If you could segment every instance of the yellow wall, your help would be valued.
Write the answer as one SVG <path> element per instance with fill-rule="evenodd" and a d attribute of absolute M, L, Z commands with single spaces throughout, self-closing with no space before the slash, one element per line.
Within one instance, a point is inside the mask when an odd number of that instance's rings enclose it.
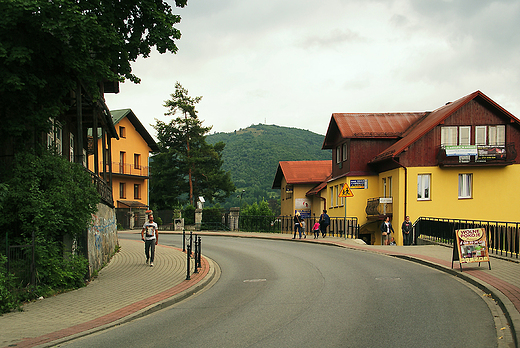
<path fill-rule="evenodd" d="M 503 167 L 472 167 L 450 168 L 428 167 L 416 167 L 407 169 L 409 177 L 408 184 L 408 214 L 413 222 L 419 217 L 437 217 L 455 219 L 469 219 L 493 221 L 508 221 L 512 222 L 520 220 L 520 206 L 517 201 L 520 196 L 520 165 L 512 165 Z M 427 201 L 417 201 L 417 174 L 431 174 L 431 199 Z M 458 199 L 458 174 L 473 174 L 472 193 L 472 199 Z"/>
<path fill-rule="evenodd" d="M 121 137 L 117 140 L 112 139 L 111 145 L 112 151 L 112 161 L 113 165 L 112 172 L 117 174 L 118 168 L 117 164 L 120 162 L 120 152 L 126 152 L 125 164 L 131 164 L 133 172 L 134 158 L 134 154 L 140 154 L 140 165 L 143 167 L 148 167 L 148 157 L 151 150 L 146 142 L 136 130 L 130 121 L 125 117 L 115 125 L 116 131 L 120 135 L 120 127 L 124 127 L 126 134 L 125 138 Z M 148 206 L 148 179 L 129 176 L 120 176 L 116 174 L 111 177 L 113 182 L 112 187 L 114 202 L 121 199 L 125 200 L 138 201 Z M 141 184 L 141 199 L 134 199 L 134 184 Z M 120 198 L 120 181 L 126 182 L 126 198 Z M 89 168 L 94 169 L 93 161 L 95 156 L 89 156 Z M 98 143 L 99 155 L 100 162 L 102 161 L 101 148 L 101 138 Z M 101 163 L 99 169 L 102 170 Z M 150 174 L 146 170 L 146 175 Z"/>

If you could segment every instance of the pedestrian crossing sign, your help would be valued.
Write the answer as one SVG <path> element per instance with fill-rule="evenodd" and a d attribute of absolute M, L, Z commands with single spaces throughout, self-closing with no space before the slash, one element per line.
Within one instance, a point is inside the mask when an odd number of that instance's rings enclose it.
<path fill-rule="evenodd" d="M 352 191 L 348 185 L 349 184 L 345 183 L 341 191 L 338 196 L 339 197 L 353 197 L 354 195 Z"/>

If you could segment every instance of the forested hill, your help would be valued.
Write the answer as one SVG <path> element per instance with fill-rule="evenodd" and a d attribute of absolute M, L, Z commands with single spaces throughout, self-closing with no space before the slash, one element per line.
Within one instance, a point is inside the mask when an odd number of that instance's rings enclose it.
<path fill-rule="evenodd" d="M 280 191 L 271 189 L 279 161 L 314 160 L 331 160 L 331 150 L 320 150 L 325 136 L 305 130 L 271 125 L 258 124 L 229 133 L 216 133 L 207 136 L 206 141 L 211 144 L 221 141 L 226 144 L 223 153 L 223 169 L 231 172 L 231 177 L 237 189 L 237 194 L 231 196 L 223 206 L 227 208 L 240 205 L 240 199 L 236 196 L 245 189 L 241 202 L 251 204 L 262 199 L 279 198 Z"/>

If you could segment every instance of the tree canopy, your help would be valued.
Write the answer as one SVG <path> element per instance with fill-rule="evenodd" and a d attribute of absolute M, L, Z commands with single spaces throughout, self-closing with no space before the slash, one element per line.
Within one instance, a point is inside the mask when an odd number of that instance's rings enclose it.
<path fill-rule="evenodd" d="M 165 102 L 164 106 L 169 109 L 164 115 L 171 116 L 179 115 L 167 123 L 157 120 L 155 127 L 159 143 L 160 153 L 152 157 L 150 168 L 151 174 L 150 185 L 151 189 L 150 196 L 151 203 L 163 208 L 170 208 L 188 202 L 194 206 L 194 197 L 201 196 L 208 202 L 221 202 L 236 190 L 231 180 L 231 174 L 221 169 L 223 163 L 222 155 L 225 145 L 222 141 L 212 145 L 206 142 L 206 134 L 213 128 L 203 126 L 202 121 L 198 118 L 195 106 L 202 97 L 190 97 L 187 91 L 178 81 L 175 86 L 175 92 L 171 94 L 171 99 Z"/>
<path fill-rule="evenodd" d="M 100 0 L 0 0 L 0 12 L 2 16 L 0 23 L 0 113 L 5 131 L 16 137 L 28 137 L 28 124 L 35 129 L 46 129 L 49 117 L 55 117 L 67 108 L 66 95 L 79 81 L 94 100 L 99 96 L 100 82 L 129 80 L 138 83 L 140 79 L 132 73 L 131 63 L 139 57 L 148 57 L 153 47 L 161 53 L 178 51 L 175 42 L 182 34 L 173 26 L 180 22 L 180 16 L 173 13 L 167 2 L 159 0 L 127 0 L 121 1 Z M 176 7 L 184 7 L 188 0 L 175 0 Z"/>

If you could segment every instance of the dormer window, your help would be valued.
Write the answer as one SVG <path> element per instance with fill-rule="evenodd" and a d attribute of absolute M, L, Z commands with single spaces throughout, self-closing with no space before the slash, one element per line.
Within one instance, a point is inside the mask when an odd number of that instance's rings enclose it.
<path fill-rule="evenodd" d="M 338 146 L 336 148 L 336 163 L 341 163 L 341 148 L 342 147 Z"/>

